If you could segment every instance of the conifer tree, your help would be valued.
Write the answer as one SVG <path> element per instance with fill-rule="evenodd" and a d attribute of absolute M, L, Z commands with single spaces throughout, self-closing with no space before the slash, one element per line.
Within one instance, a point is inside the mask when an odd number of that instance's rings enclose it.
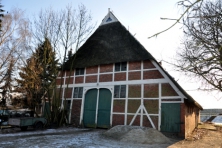
<path fill-rule="evenodd" d="M 30 104 L 33 109 L 36 105 L 40 105 L 45 99 L 46 98 L 50 99 L 52 95 L 51 94 L 51 93 L 54 88 L 55 84 L 55 80 L 57 76 L 57 72 L 58 60 L 56 60 L 55 53 L 48 39 L 46 38 L 44 42 L 45 43 L 40 44 L 36 50 L 33 54 L 30 59 L 27 60 L 27 64 L 25 66 L 21 68 L 21 72 L 19 74 L 21 78 L 21 79 L 17 80 L 18 83 L 21 89 L 27 93 L 28 100 L 30 101 Z"/>
<path fill-rule="evenodd" d="M 39 98 L 42 97 L 39 95 L 41 91 L 41 80 L 39 76 L 43 71 L 42 67 L 37 63 L 37 59 L 36 59 L 34 54 L 26 61 L 26 65 L 25 66 L 21 68 L 21 70 L 19 74 L 20 75 L 20 79 L 17 79 L 18 87 L 19 88 L 18 91 L 22 92 L 27 94 L 27 98 L 28 102 L 30 108 L 34 109 L 35 105 L 42 102 L 41 101 Z"/>
<path fill-rule="evenodd" d="M 3 78 L 2 80 L 2 84 L 3 84 L 0 88 L 2 91 L 3 100 L 1 104 L 4 106 L 7 104 L 5 103 L 11 103 L 9 102 L 5 102 L 7 101 L 5 100 L 10 101 L 10 100 L 9 96 L 10 97 L 8 93 L 10 93 L 12 91 L 13 83 L 12 85 L 13 79 L 13 74 L 14 60 L 15 59 L 11 58 L 10 62 L 6 71 L 6 73 Z"/>

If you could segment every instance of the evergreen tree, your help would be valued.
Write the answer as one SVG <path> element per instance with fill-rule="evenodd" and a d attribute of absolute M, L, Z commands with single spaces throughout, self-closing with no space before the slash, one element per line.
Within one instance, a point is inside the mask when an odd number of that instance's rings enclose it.
<path fill-rule="evenodd" d="M 69 69 L 72 65 L 73 57 L 72 48 L 68 51 L 67 56 L 65 59 L 65 63 L 64 61 L 63 68 L 64 70 Z"/>
<path fill-rule="evenodd" d="M 6 73 L 3 78 L 2 80 L 3 84 L 2 82 L 3 85 L 0 88 L 2 91 L 2 92 L 3 99 L 1 103 L 4 107 L 6 104 L 6 100 L 10 101 L 10 100 L 9 96 L 10 97 L 8 93 L 10 93 L 12 91 L 13 83 L 12 85 L 13 79 L 13 70 L 14 64 L 14 60 L 13 57 L 10 61 L 10 62 L 6 71 Z"/>
<path fill-rule="evenodd" d="M 46 38 L 44 42 L 45 43 L 40 44 L 29 60 L 28 60 L 26 65 L 22 68 L 20 73 L 19 74 L 21 78 L 21 79 L 17 81 L 20 87 L 23 91 L 27 92 L 27 96 L 31 106 L 33 109 L 36 105 L 40 105 L 45 99 L 46 98 L 50 99 L 52 95 L 51 96 L 52 89 L 54 89 L 55 84 L 55 80 L 57 76 L 58 64 L 58 60 L 56 60 L 55 53 L 48 39 Z"/>
<path fill-rule="evenodd" d="M 35 105 L 41 103 L 41 98 L 40 94 L 41 90 L 41 80 L 39 76 L 43 71 L 43 69 L 37 62 L 37 60 L 34 54 L 26 61 L 26 65 L 25 66 L 21 68 L 21 72 L 19 73 L 20 77 L 20 79 L 17 79 L 18 87 L 18 89 L 17 90 L 21 92 L 26 93 L 27 95 L 28 105 L 29 103 L 30 108 L 34 109 Z"/>
<path fill-rule="evenodd" d="M 49 98 L 51 97 L 49 92 L 53 89 L 54 89 L 55 84 L 55 80 L 57 76 L 58 70 L 58 60 L 56 60 L 55 53 L 53 50 L 53 49 L 49 40 L 46 38 L 43 44 L 39 45 L 39 46 L 36 51 L 36 55 L 37 61 L 41 67 L 42 67 L 43 71 L 40 75 L 40 77 L 42 81 L 42 96 L 43 94 L 45 99 L 45 97 Z"/>
<path fill-rule="evenodd" d="M 10 61 L 9 65 L 8 66 L 7 71 L 4 78 L 3 77 L 4 84 L 5 85 L 1 87 L 1 89 L 11 92 L 12 90 L 12 88 L 13 84 L 12 86 L 13 78 L 13 69 L 14 65 L 14 61 L 13 57 Z"/>

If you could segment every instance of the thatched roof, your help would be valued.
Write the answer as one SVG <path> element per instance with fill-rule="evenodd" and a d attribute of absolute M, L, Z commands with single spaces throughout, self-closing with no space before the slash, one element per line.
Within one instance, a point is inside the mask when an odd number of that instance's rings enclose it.
<path fill-rule="evenodd" d="M 117 21 L 117 22 L 110 23 L 103 25 L 99 26 L 99 27 L 80 48 L 73 57 L 74 60 L 72 69 L 88 67 L 97 65 L 114 63 L 121 62 L 134 61 L 138 61 L 150 59 L 154 59 L 152 55 L 133 37 L 130 33 L 121 23 Z M 71 61 L 68 61 L 65 65 L 65 70 L 69 70 Z"/>

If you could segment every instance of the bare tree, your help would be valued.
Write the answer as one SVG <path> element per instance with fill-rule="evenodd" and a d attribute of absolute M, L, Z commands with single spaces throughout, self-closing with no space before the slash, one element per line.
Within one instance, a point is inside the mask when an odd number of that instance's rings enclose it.
<path fill-rule="evenodd" d="M 38 44 L 43 42 L 45 38 L 49 39 L 52 45 L 54 50 L 56 50 L 57 55 L 60 60 L 61 63 L 63 63 L 66 56 L 69 48 L 71 48 L 75 50 L 77 50 L 82 43 L 83 43 L 93 30 L 95 26 L 96 25 L 91 24 L 92 18 L 90 14 L 84 5 L 80 5 L 77 10 L 73 8 L 71 7 L 73 6 L 67 6 L 66 9 L 59 11 L 55 11 L 51 8 L 45 10 L 41 10 L 37 18 L 34 19 L 34 29 L 33 34 Z"/>
<path fill-rule="evenodd" d="M 169 18 L 160 18 L 163 20 L 171 20 L 175 21 L 174 23 L 165 29 L 148 37 L 148 39 L 155 37 L 156 37 L 161 34 L 169 30 L 179 23 L 184 19 L 186 19 L 186 18 L 190 13 L 191 12 L 195 10 L 200 9 L 202 7 L 202 3 L 206 0 L 181 0 L 177 2 L 177 5 L 181 7 L 182 9 L 182 13 L 179 18 L 175 19 Z"/>
<path fill-rule="evenodd" d="M 1 5 L 1 0 L 0 2 L 0 33 L 1 31 L 1 25 L 2 19 L 1 18 L 5 15 L 3 14 L 4 10 L 2 9 L 3 5 Z"/>
<path fill-rule="evenodd" d="M 34 29 L 33 34 L 38 44 L 42 43 L 43 39 L 48 38 L 52 45 L 52 47 L 56 53 L 57 58 L 60 59 L 61 67 L 61 72 L 63 72 L 63 64 L 67 57 L 68 49 L 73 49 L 76 51 L 91 33 L 96 25 L 91 24 L 92 19 L 90 14 L 84 5 L 80 5 L 77 10 L 72 8 L 71 6 L 67 6 L 66 9 L 59 11 L 55 11 L 50 8 L 44 11 L 42 9 L 40 12 L 38 18 L 35 18 L 34 23 Z M 61 105 L 61 98 L 59 97 L 61 93 L 61 86 L 59 93 L 56 91 L 52 92 L 49 96 L 51 96 L 48 101 L 51 109 L 52 109 L 50 117 L 52 117 L 51 121 L 56 121 L 58 125 L 63 124 L 66 114 L 64 110 L 59 110 Z M 57 89 L 55 84 L 54 88 Z"/>
<path fill-rule="evenodd" d="M 183 45 L 177 54 L 178 59 L 177 60 L 177 68 L 182 71 L 189 75 L 191 75 L 199 79 L 202 83 L 202 89 L 207 90 L 217 90 L 222 91 L 222 4 L 221 0 L 215 1 L 208 1 L 203 3 L 201 7 L 193 7 L 191 12 L 187 16 L 184 20 L 184 32 L 185 36 L 184 38 Z"/>
<path fill-rule="evenodd" d="M 60 34 L 61 30 L 61 26 L 62 20 L 63 18 L 61 14 L 55 11 L 51 8 L 48 9 L 40 11 L 37 17 L 34 17 L 33 28 L 34 43 L 37 44 L 35 45 L 42 44 L 45 40 L 45 38 L 48 38 L 50 41 L 52 45 L 54 50 L 58 49 L 59 39 Z"/>
<path fill-rule="evenodd" d="M 17 8 L 13 8 L 9 13 L 5 14 L 2 20 L 1 28 L 2 30 L 0 34 L 0 47 L 1 51 L 0 58 L 0 83 L 1 85 L 5 83 L 4 81 L 6 76 L 7 76 L 7 69 L 11 63 L 13 66 L 12 70 L 13 69 L 17 69 L 21 64 L 22 63 L 18 64 L 19 62 L 23 61 L 24 57 L 27 57 L 27 51 L 30 49 L 29 46 L 31 35 L 29 29 L 29 22 L 24 16 L 24 12 Z"/>

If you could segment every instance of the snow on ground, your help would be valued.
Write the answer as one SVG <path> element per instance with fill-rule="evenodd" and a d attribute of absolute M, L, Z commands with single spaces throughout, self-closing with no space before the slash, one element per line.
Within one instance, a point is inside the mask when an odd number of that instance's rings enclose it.
<path fill-rule="evenodd" d="M 61 128 L 55 129 L 39 130 L 40 131 L 29 130 L 24 132 L 20 131 L 20 129 L 18 128 L 13 129 L 15 130 L 14 133 L 8 133 L 0 134 L 0 139 L 1 137 L 5 137 L 8 136 L 6 137 L 22 136 L 41 135 L 54 134 L 71 132 L 80 131 L 86 131 L 89 129 L 85 129 L 71 128 Z"/>
<path fill-rule="evenodd" d="M 164 148 L 170 145 L 169 143 L 159 144 L 146 144 L 136 143 L 133 141 L 122 141 L 110 138 L 105 137 L 103 133 L 107 131 L 108 130 L 96 129 L 88 129 L 68 128 L 61 128 L 57 129 L 49 129 L 41 131 L 34 131 L 30 130 L 25 132 L 17 131 L 16 133 L 4 134 L 0 134 L 0 147 L 5 148 L 18 148 L 22 147 L 33 148 L 52 148 L 50 147 L 59 148 Z"/>

